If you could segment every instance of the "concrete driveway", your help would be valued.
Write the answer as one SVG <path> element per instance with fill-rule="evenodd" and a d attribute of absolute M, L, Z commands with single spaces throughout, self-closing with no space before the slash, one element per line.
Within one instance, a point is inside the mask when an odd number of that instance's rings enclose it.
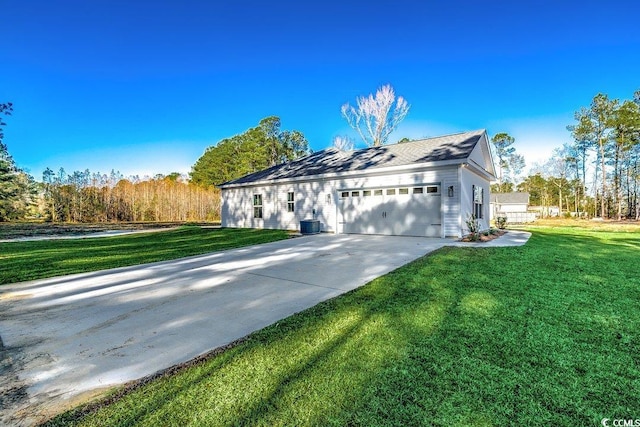
<path fill-rule="evenodd" d="M 429 252 L 455 242 L 442 239 L 404 237 L 322 234 L 170 261 L 0 286 L 0 350 L 2 358 L 0 384 L 0 423 L 31 425 L 106 388 L 146 376 L 222 346 L 285 317 L 360 286 Z"/>

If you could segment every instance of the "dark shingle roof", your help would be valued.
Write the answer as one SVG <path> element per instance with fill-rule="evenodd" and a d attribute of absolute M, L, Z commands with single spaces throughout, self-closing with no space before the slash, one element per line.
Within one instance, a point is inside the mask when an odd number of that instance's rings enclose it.
<path fill-rule="evenodd" d="M 511 192 L 509 193 L 491 193 L 490 198 L 490 203 L 511 204 L 529 204 L 529 196 L 530 196 L 528 192 Z"/>
<path fill-rule="evenodd" d="M 261 181 L 313 176 L 331 173 L 338 173 L 359 171 L 370 169 L 453 160 L 462 160 L 467 159 L 485 131 L 483 130 L 474 131 L 431 138 L 346 152 L 331 148 L 316 152 L 298 159 L 247 175 L 220 185 L 225 186 L 247 184 Z"/>

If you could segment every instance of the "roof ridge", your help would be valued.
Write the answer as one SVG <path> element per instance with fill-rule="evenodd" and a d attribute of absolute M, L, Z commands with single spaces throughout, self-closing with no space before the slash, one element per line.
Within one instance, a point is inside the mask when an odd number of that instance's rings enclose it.
<path fill-rule="evenodd" d="M 404 142 L 403 143 L 397 142 L 393 144 L 387 144 L 386 146 L 396 145 L 409 143 L 416 142 L 426 141 L 430 140 L 462 135 L 467 134 L 475 134 L 482 133 L 486 132 L 486 129 L 483 128 L 470 131 L 466 131 L 456 132 L 448 134 L 417 139 Z"/>
<path fill-rule="evenodd" d="M 308 154 L 304 156 L 227 182 L 219 185 L 240 185 L 258 181 L 278 179 L 287 179 L 331 173 L 340 174 L 387 167 L 414 165 L 446 161 L 461 161 L 467 158 L 478 142 L 486 131 L 483 129 L 434 137 L 403 143 L 390 144 L 364 148 L 346 152 L 330 147 Z"/>

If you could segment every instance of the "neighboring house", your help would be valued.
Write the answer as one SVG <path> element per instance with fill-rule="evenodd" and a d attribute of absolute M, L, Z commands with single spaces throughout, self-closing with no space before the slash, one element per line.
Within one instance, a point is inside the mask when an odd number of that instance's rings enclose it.
<path fill-rule="evenodd" d="M 297 230 L 302 219 L 316 219 L 320 221 L 320 228 L 323 232 L 441 237 L 459 237 L 468 232 L 465 221 L 472 213 L 476 214 L 482 229 L 489 228 L 489 195 L 490 181 L 496 178 L 486 130 L 469 132 L 346 152 L 331 148 L 221 184 L 222 196 L 222 226 Z"/>
<path fill-rule="evenodd" d="M 494 219 L 498 216 L 507 216 L 507 223 L 520 223 L 531 222 L 535 220 L 535 214 L 528 212 L 529 208 L 529 200 L 530 196 L 528 192 L 512 192 L 508 193 L 492 193 L 490 197 L 491 211 L 491 219 Z"/>
<path fill-rule="evenodd" d="M 528 192 L 511 192 L 509 193 L 491 193 L 490 199 L 492 218 L 501 213 L 518 212 L 527 212 L 528 210 L 529 200 L 530 196 Z"/>

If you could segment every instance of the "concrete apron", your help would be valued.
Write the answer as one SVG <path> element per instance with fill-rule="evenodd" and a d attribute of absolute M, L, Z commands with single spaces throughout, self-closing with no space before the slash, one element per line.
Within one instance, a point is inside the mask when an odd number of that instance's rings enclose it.
<path fill-rule="evenodd" d="M 3 409 L 0 424 L 30 425 L 43 420 L 99 390 L 144 377 L 227 344 L 288 316 L 360 286 L 442 246 L 456 244 L 453 240 L 410 237 L 321 234 L 183 259 L 0 286 L 0 349 L 2 376 L 0 380 L 0 395 Z"/>

